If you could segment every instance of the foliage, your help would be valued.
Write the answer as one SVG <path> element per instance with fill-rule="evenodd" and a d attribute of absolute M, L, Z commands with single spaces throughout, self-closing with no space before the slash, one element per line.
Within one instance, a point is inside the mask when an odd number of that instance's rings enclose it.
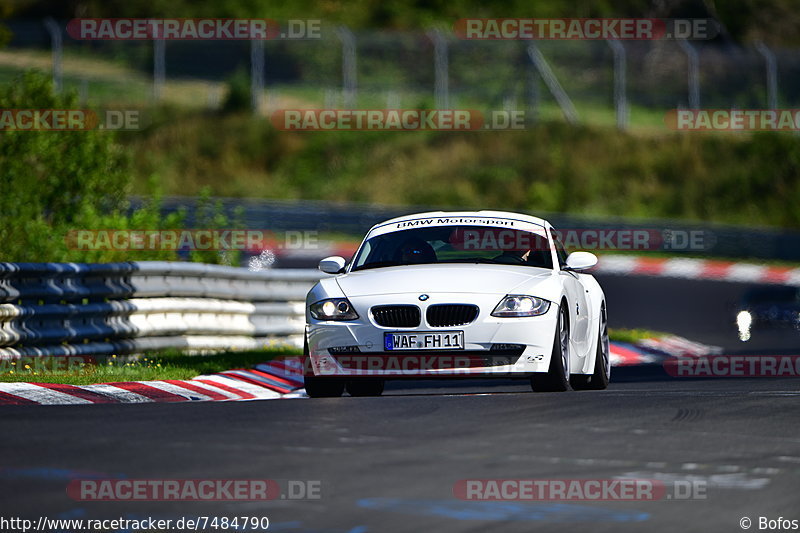
<path fill-rule="evenodd" d="M 93 129 L 82 131 L 0 131 L 0 219 L 0 259 L 17 262 L 102 262 L 144 260 L 178 260 L 176 250 L 142 250 L 120 249 L 102 243 L 95 237 L 89 243 L 90 250 L 81 249 L 75 237 L 77 231 L 155 230 L 180 229 L 185 225 L 186 213 L 181 211 L 165 216 L 161 215 L 159 183 L 154 174 L 143 178 L 145 199 L 142 205 L 132 210 L 128 200 L 133 159 L 128 148 L 118 143 L 114 133 L 108 130 Z M 13 83 L 0 88 L 0 109 L 76 109 L 77 105 L 75 94 L 56 95 L 47 76 L 30 70 Z M 199 204 L 197 222 L 207 228 L 229 228 L 231 223 L 219 206 L 212 205 L 207 191 Z M 191 259 L 215 263 L 238 263 L 238 253 L 224 257 L 215 252 L 190 253 Z"/>
<path fill-rule="evenodd" d="M 215 373 L 236 368 L 248 368 L 276 357 L 300 355 L 300 350 L 286 346 L 276 346 L 256 350 L 223 352 L 205 355 L 190 355 L 176 349 L 145 353 L 140 356 L 97 356 L 95 364 L 82 363 L 74 366 L 59 364 L 59 359 L 42 357 L 40 364 L 32 363 L 31 358 L 23 358 L 18 365 L 14 360 L 6 360 L 0 367 L 0 382 L 24 382 L 65 383 L 77 385 L 126 381 L 146 381 L 151 380 L 190 379 L 199 375 Z"/>
<path fill-rule="evenodd" d="M 587 215 L 677 219 L 800 228 L 800 139 L 790 133 L 711 133 L 671 132 L 654 135 L 636 135 L 607 128 L 568 125 L 560 122 L 544 122 L 523 131 L 489 132 L 277 132 L 267 120 L 246 115 L 215 116 L 194 113 L 130 140 L 135 154 L 150 154 L 146 165 L 135 169 L 141 178 L 159 171 L 167 194 L 194 195 L 207 186 L 214 196 L 311 199 L 472 208 L 495 208 L 537 212 L 566 212 Z"/>
<path fill-rule="evenodd" d="M 459 18 L 520 17 L 535 18 L 596 17 L 716 18 L 722 22 L 724 38 L 742 42 L 760 38 L 776 44 L 797 44 L 800 19 L 795 0 L 724 0 L 676 0 L 672 1 L 634 0 L 550 0 L 546 2 L 531 2 L 527 0 L 511 0 L 493 3 L 480 0 L 433 0 L 425 2 L 384 2 L 372 0 L 326 1 L 314 0 L 297 0 L 283 4 L 266 0 L 151 0 L 147 2 L 132 2 L 128 0 L 17 0 L 11 15 L 18 17 L 40 18 L 46 16 L 64 19 L 76 17 L 198 17 L 270 18 L 280 21 L 291 19 L 320 19 L 331 25 L 345 24 L 353 28 L 379 28 L 398 29 L 425 28 L 435 25 L 450 25 Z"/>
<path fill-rule="evenodd" d="M 211 187 L 205 187 L 200 192 L 194 215 L 194 229 L 219 230 L 240 229 L 244 228 L 244 209 L 240 206 L 235 208 L 232 219 L 228 217 L 221 201 L 211 199 Z M 222 264 L 238 266 L 241 261 L 241 250 L 192 250 L 190 254 L 191 261 L 215 264 Z"/>
<path fill-rule="evenodd" d="M 72 255 L 65 241 L 67 229 L 87 227 L 98 228 L 109 221 L 107 217 L 118 218 L 125 205 L 131 167 L 129 155 L 114 141 L 112 132 L 96 130 L 82 131 L 3 131 L 0 135 L 0 191 L 0 212 L 4 222 L 0 226 L 0 255 L 7 260 L 22 261 L 67 260 Z M 75 94 L 58 95 L 54 93 L 51 83 L 45 75 L 31 71 L 0 90 L 0 109 L 76 109 Z"/>
<path fill-rule="evenodd" d="M 248 111 L 251 107 L 251 91 L 249 74 L 245 70 L 240 68 L 232 75 L 227 84 L 227 93 L 221 109 L 226 112 Z"/>
<path fill-rule="evenodd" d="M 670 335 L 666 333 L 643 329 L 635 329 L 609 328 L 609 340 L 617 342 L 622 342 L 632 344 L 636 344 L 644 340 L 651 339 L 657 339 Z"/>

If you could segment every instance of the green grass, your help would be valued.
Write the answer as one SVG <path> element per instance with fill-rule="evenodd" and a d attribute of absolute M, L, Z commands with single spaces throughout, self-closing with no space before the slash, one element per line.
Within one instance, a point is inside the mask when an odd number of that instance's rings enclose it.
<path fill-rule="evenodd" d="M 153 105 L 153 83 L 149 73 L 136 69 L 122 61 L 113 60 L 92 54 L 68 52 L 64 54 L 62 80 L 64 91 L 73 91 L 79 94 L 85 88 L 89 107 L 141 107 Z M 224 99 L 226 88 L 223 82 L 198 79 L 167 79 L 162 92 L 162 103 L 186 109 L 202 109 L 208 107 L 209 98 L 213 96 L 218 102 Z M 0 50 L 0 83 L 10 83 L 27 70 L 34 68 L 50 75 L 52 67 L 51 55 L 47 51 L 31 49 L 16 49 L 12 50 Z"/>
<path fill-rule="evenodd" d="M 152 79 L 149 72 L 135 68 L 123 60 L 84 51 L 65 51 L 63 67 L 63 89 L 79 92 L 85 87 L 89 105 L 99 107 L 149 106 L 154 104 Z M 327 104 L 335 108 L 344 106 L 340 86 L 325 87 L 320 82 L 308 82 L 271 85 L 262 98 L 265 115 L 278 108 L 322 108 Z M 220 106 L 227 91 L 226 83 L 213 80 L 167 78 L 163 91 L 161 103 L 191 110 L 200 110 Z M 363 89 L 357 95 L 356 107 L 363 109 L 382 109 L 390 105 L 389 96 L 403 108 L 428 108 L 433 105 L 431 91 L 427 88 L 401 87 L 390 91 Z M 0 50 L 0 83 L 10 83 L 30 67 L 49 73 L 52 66 L 52 58 L 48 51 L 36 49 Z M 575 106 L 582 123 L 605 127 L 616 127 L 616 116 L 612 103 L 576 100 Z M 629 110 L 629 127 L 631 131 L 646 134 L 664 129 L 663 117 L 666 111 L 631 106 Z M 451 108 L 476 109 L 487 113 L 493 110 L 501 110 L 501 106 L 491 104 L 468 94 L 451 96 Z M 550 97 L 544 97 L 536 113 L 537 121 L 564 121 L 562 111 Z"/>
<path fill-rule="evenodd" d="M 641 329 L 633 329 L 609 328 L 609 339 L 612 341 L 634 344 L 643 340 L 663 337 L 670 334 L 653 330 Z"/>
<path fill-rule="evenodd" d="M 541 214 L 564 213 L 592 217 L 620 217 L 643 220 L 678 220 L 800 229 L 800 137 L 785 133 L 703 134 L 668 131 L 659 110 L 631 108 L 631 131 L 617 131 L 613 109 L 599 100 L 574 102 L 585 124 L 568 126 L 552 101 L 544 97 L 537 122 L 523 131 L 431 132 L 334 131 L 330 132 L 279 132 L 265 116 L 253 116 L 250 112 L 228 113 L 208 109 L 208 91 L 226 91 L 226 85 L 194 80 L 170 80 L 165 88 L 164 106 L 145 107 L 146 125 L 141 131 L 121 132 L 117 136 L 131 163 L 129 193 L 148 196 L 156 188 L 164 195 L 196 196 L 207 190 L 211 195 L 244 198 L 298 199 L 397 205 L 427 205 L 447 209 L 500 209 Z M 129 97 L 141 102 L 149 101 L 148 77 L 120 62 L 95 57 L 65 56 L 64 71 L 68 87 L 84 77 L 90 82 L 89 105 L 107 104 Z M 319 87 L 286 85 L 270 88 L 273 107 L 318 107 L 324 104 L 325 91 Z M 49 59 L 45 53 L 0 51 L 0 82 L 29 65 L 46 70 Z M 432 94 L 410 91 L 398 95 L 400 106 L 429 105 Z M 359 107 L 385 107 L 386 93 L 363 92 Z M 456 106 L 481 109 L 480 103 L 458 97 Z"/>
<path fill-rule="evenodd" d="M 268 121 L 245 114 L 196 113 L 162 110 L 148 130 L 124 135 L 121 140 L 134 152 L 134 193 L 146 195 L 148 180 L 155 175 L 165 194 L 196 195 L 206 186 L 217 196 L 362 202 L 390 205 L 429 205 L 443 208 L 498 209 L 538 213 L 573 213 L 588 217 L 622 217 L 638 219 L 666 219 L 793 228 L 800 226 L 800 139 L 790 134 L 712 135 L 663 131 L 657 135 L 637 135 L 608 126 L 571 126 L 559 121 L 541 122 L 525 131 L 439 132 L 383 132 L 377 131 L 279 132 Z"/>
<path fill-rule="evenodd" d="M 236 368 L 247 368 L 280 356 L 300 355 L 302 351 L 289 347 L 275 347 L 260 350 L 223 352 L 209 355 L 191 355 L 172 350 L 146 354 L 138 357 L 112 356 L 105 358 L 98 357 L 95 364 L 82 364 L 70 369 L 48 369 L 49 360 L 43 359 L 41 364 L 31 364 L 31 357 L 17 362 L 4 360 L 0 366 L 0 382 L 33 382 L 81 385 L 127 381 L 174 380 L 186 380 L 200 375 L 214 373 Z"/>

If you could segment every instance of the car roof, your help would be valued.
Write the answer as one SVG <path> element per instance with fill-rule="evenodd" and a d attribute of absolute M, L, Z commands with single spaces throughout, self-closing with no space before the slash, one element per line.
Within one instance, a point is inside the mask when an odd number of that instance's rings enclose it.
<path fill-rule="evenodd" d="M 546 220 L 534 216 L 513 212 L 490 210 L 481 210 L 479 211 L 436 211 L 417 213 L 394 218 L 384 221 L 373 226 L 370 231 L 386 225 L 423 218 L 431 218 L 450 217 L 457 218 L 461 217 L 466 218 L 478 218 L 482 217 L 515 220 L 545 227 L 551 226 Z"/>

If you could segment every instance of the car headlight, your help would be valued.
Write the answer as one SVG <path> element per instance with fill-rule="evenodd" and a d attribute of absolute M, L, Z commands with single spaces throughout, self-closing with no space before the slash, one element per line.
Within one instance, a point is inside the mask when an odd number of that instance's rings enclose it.
<path fill-rule="evenodd" d="M 318 301 L 309 306 L 310 313 L 313 318 L 319 320 L 340 320 L 344 321 L 357 319 L 358 315 L 350 303 L 346 298 L 336 298 Z"/>
<path fill-rule="evenodd" d="M 742 310 L 737 314 L 736 318 L 737 326 L 741 329 L 749 329 L 753 322 L 751 313 L 746 310 Z"/>
<path fill-rule="evenodd" d="M 550 302 L 540 298 L 524 295 L 507 295 L 500 301 L 491 314 L 492 316 L 501 317 L 526 317 L 542 315 L 548 311 L 550 306 Z"/>
<path fill-rule="evenodd" d="M 746 310 L 742 310 L 737 314 L 736 319 L 737 326 L 739 331 L 739 335 L 740 341 L 745 342 L 751 339 L 751 327 L 753 322 L 753 318 L 750 312 Z"/>

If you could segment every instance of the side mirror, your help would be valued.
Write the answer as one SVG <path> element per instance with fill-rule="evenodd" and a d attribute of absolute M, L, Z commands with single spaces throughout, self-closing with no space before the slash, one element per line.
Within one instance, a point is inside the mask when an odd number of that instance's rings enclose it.
<path fill-rule="evenodd" d="M 346 260 L 339 256 L 332 256 L 325 258 L 320 261 L 318 267 L 320 271 L 330 274 L 336 274 L 341 273 L 344 269 L 346 264 Z"/>
<path fill-rule="evenodd" d="M 569 255 L 566 260 L 566 270 L 579 271 L 588 269 L 596 265 L 598 261 L 597 257 L 593 254 L 589 252 L 578 251 L 570 254 Z"/>

